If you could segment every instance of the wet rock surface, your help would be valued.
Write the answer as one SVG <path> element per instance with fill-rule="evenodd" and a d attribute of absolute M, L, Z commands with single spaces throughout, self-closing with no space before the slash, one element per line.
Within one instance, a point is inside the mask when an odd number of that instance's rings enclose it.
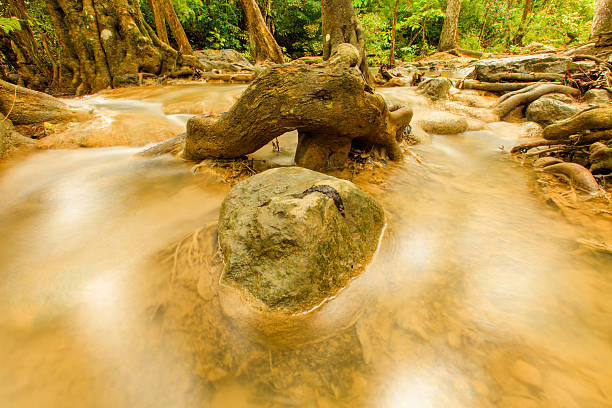
<path fill-rule="evenodd" d="M 350 182 L 301 168 L 293 167 L 269 170 L 252 177 L 236 185 L 223 202 L 219 219 L 219 241 L 224 257 L 225 264 L 220 283 L 237 288 L 253 301 L 253 305 L 261 309 L 294 313 L 307 311 L 333 295 L 364 269 L 376 250 L 385 221 L 384 212 L 378 203 Z"/>
<path fill-rule="evenodd" d="M 425 132 L 435 134 L 455 134 L 462 133 L 468 130 L 468 122 L 466 118 L 455 114 L 444 112 L 437 112 L 433 115 L 415 120 L 415 123 L 421 127 Z"/>

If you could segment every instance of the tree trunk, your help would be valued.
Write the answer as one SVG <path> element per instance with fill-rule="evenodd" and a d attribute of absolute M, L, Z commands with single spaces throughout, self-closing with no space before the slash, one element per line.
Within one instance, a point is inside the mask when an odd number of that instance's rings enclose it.
<path fill-rule="evenodd" d="M 456 40 L 458 32 L 458 22 L 462 0 L 449 0 L 447 6 L 446 13 L 438 47 L 438 51 L 445 51 L 457 47 L 457 43 Z"/>
<path fill-rule="evenodd" d="M 523 39 L 526 33 L 527 27 L 527 16 L 528 16 L 532 6 L 532 0 L 525 0 L 523 11 L 520 24 L 518 29 L 512 41 L 512 44 L 522 46 L 523 44 Z"/>
<path fill-rule="evenodd" d="M 595 9 L 591 33 L 591 38 L 594 39 L 598 36 L 602 34 L 612 32 L 612 0 L 598 0 Z"/>
<path fill-rule="evenodd" d="M 324 60 L 328 60 L 336 50 L 339 45 L 343 43 L 349 43 L 355 46 L 359 50 L 360 58 L 357 66 L 361 71 L 365 79 L 368 84 L 373 84 L 374 80 L 373 76 L 369 69 L 365 47 L 365 38 L 364 31 L 358 19 L 353 7 L 352 0 L 321 0 L 322 18 L 323 56 Z"/>
<path fill-rule="evenodd" d="M 158 0 L 149 0 L 150 7 L 154 16 L 156 31 L 157 35 L 161 41 L 166 44 L 170 44 L 168 37 L 166 26 L 166 20 L 164 16 L 164 11 L 162 6 Z"/>
<path fill-rule="evenodd" d="M 168 23 L 172 31 L 174 37 L 177 42 L 178 50 L 181 53 L 187 55 L 193 55 L 194 53 L 176 13 L 172 4 L 170 0 L 152 0 L 155 1 L 160 1 L 161 5 L 163 9 Z"/>
<path fill-rule="evenodd" d="M 396 30 L 398 14 L 400 0 L 396 0 L 393 15 L 392 33 L 391 40 L 391 46 L 389 64 L 391 67 L 395 66 L 395 56 L 396 34 Z"/>
<path fill-rule="evenodd" d="M 358 51 L 353 45 L 341 44 L 328 62 L 313 65 L 295 64 L 278 65 L 258 76 L 229 111 L 216 119 L 205 115 L 196 116 L 190 119 L 187 126 L 185 157 L 192 160 L 201 160 L 207 158 L 233 158 L 252 153 L 286 132 L 297 130 L 299 139 L 295 159 L 297 165 L 317 170 L 342 167 L 346 162 L 352 142 L 356 139 L 364 143 L 385 148 L 390 160 L 402 160 L 402 153 L 398 141 L 412 117 L 412 110 L 406 106 L 391 112 L 382 96 L 369 92 L 361 75 L 353 69 L 361 58 Z"/>
<path fill-rule="evenodd" d="M 255 0 L 240 0 L 242 6 L 244 11 L 247 25 L 251 55 L 257 64 L 267 61 L 271 61 L 277 63 L 283 63 L 284 59 L 282 51 L 274 38 L 268 29 L 260 9 Z"/>
<path fill-rule="evenodd" d="M 510 40 L 510 27 L 512 12 L 512 8 L 514 1 L 515 0 L 508 0 L 505 14 L 504 31 L 504 38 L 503 42 L 507 50 L 508 48 L 509 50 Z"/>
<path fill-rule="evenodd" d="M 189 62 L 184 56 L 180 58 L 175 50 L 162 42 L 144 20 L 138 5 L 138 0 L 45 0 L 54 25 L 60 48 L 60 76 L 62 80 L 61 86 L 75 90 L 79 94 L 93 92 L 110 87 L 115 87 L 138 81 L 139 73 L 164 74 L 176 68 L 180 64 Z M 194 61 L 189 61 L 190 65 L 196 64 L 195 58 L 191 57 Z"/>
<path fill-rule="evenodd" d="M 487 8 L 481 30 L 479 36 L 478 44 L 482 47 L 482 41 L 484 34 L 487 21 L 493 2 L 492 0 L 489 0 Z"/>
<path fill-rule="evenodd" d="M 13 16 L 19 19 L 21 29 L 17 30 L 13 30 L 9 35 L 0 30 L 0 37 L 2 37 L 0 49 L 5 57 L 5 61 L 15 69 L 19 76 L 18 82 L 25 86 L 40 90 L 44 89 L 49 85 L 53 73 L 50 62 L 45 60 L 41 49 L 32 29 L 29 24 L 30 17 L 25 4 L 23 0 L 8 0 L 8 13 Z"/>

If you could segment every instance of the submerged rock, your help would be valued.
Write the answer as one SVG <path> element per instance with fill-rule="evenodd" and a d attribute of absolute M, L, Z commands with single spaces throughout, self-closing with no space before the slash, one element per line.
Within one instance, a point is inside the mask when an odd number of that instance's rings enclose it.
<path fill-rule="evenodd" d="M 435 114 L 425 118 L 420 118 L 414 122 L 421 127 L 425 131 L 429 133 L 442 135 L 445 134 L 457 134 L 462 133 L 468 130 L 468 122 L 466 118 L 461 116 L 446 112 L 435 112 Z"/>
<path fill-rule="evenodd" d="M 374 255 L 385 223 L 384 211 L 377 202 L 350 182 L 298 167 L 270 169 L 239 183 L 232 189 L 222 204 L 219 220 L 219 240 L 225 264 L 221 277 L 221 284 L 237 289 L 250 305 L 259 310 L 293 314 L 307 311 L 320 304 L 346 286 L 351 278 L 361 273 Z"/>
<path fill-rule="evenodd" d="M 572 101 L 570 97 L 565 96 L 561 97 L 554 94 L 546 95 L 529 104 L 526 110 L 526 116 L 527 120 L 535 122 L 543 126 L 546 126 L 558 121 L 566 119 L 580 112 L 582 109 L 578 106 L 567 103 Z"/>

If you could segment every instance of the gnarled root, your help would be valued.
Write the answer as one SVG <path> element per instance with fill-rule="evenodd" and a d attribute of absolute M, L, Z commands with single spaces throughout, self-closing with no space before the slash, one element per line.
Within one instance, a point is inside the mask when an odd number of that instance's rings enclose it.
<path fill-rule="evenodd" d="M 526 87 L 511 94 L 502 96 L 498 101 L 496 106 L 493 111 L 501 118 L 505 117 L 507 115 L 512 111 L 519 106 L 531 103 L 542 96 L 551 93 L 562 93 L 574 96 L 580 95 L 580 91 L 577 89 L 561 85 L 547 84 L 539 85 Z"/>
<path fill-rule="evenodd" d="M 563 162 L 563 163 L 552 164 L 544 167 L 540 171 L 560 176 L 569 182 L 572 187 L 576 189 L 592 195 L 599 193 L 599 186 L 589 170 L 579 164 Z"/>
<path fill-rule="evenodd" d="M 391 160 L 401 160 L 402 156 L 397 139 L 412 117 L 411 108 L 401 108 L 391 113 L 381 95 L 371 93 L 359 71 L 354 68 L 359 60 L 359 54 L 356 48 L 349 44 L 342 44 L 335 55 L 327 62 L 313 65 L 293 64 L 275 65 L 259 75 L 229 111 L 217 120 L 200 115 L 189 120 L 187 127 L 185 158 L 198 161 L 207 158 L 234 158 L 252 153 L 282 134 L 294 130 L 298 130 L 299 141 L 296 153 L 296 163 L 304 167 L 319 170 L 342 167 L 346 162 L 351 145 L 354 140 L 385 148 Z"/>
<path fill-rule="evenodd" d="M 575 134 L 581 133 L 587 130 L 599 130 L 612 129 L 612 107 L 602 107 L 587 110 L 582 112 L 562 121 L 550 125 L 544 128 L 543 135 L 546 140 L 559 140 Z"/>

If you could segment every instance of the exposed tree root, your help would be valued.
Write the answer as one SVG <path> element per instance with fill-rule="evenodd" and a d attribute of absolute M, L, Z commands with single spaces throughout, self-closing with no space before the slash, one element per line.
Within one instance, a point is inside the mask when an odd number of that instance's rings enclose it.
<path fill-rule="evenodd" d="M 509 97 L 501 99 L 493 111 L 502 118 L 509 114 L 512 111 L 519 106 L 530 103 L 544 95 L 551 93 L 562 93 L 574 96 L 580 96 L 580 90 L 561 85 L 549 84 L 542 84 L 516 93 Z"/>
<path fill-rule="evenodd" d="M 599 185 L 587 168 L 575 163 L 564 163 L 566 162 L 549 165 L 541 169 L 541 171 L 551 174 L 557 175 L 562 177 L 568 181 L 572 187 L 589 194 L 597 194 L 600 190 Z"/>
<path fill-rule="evenodd" d="M 572 135 L 582 133 L 587 130 L 608 130 L 612 129 L 612 107 L 606 107 L 589 109 L 562 121 L 550 125 L 544 128 L 543 137 L 548 140 L 557 140 L 565 138 Z"/>
<path fill-rule="evenodd" d="M 359 60 L 359 54 L 356 48 L 349 44 L 343 44 L 328 62 L 314 65 L 288 64 L 274 66 L 257 77 L 231 109 L 217 120 L 202 115 L 194 117 L 188 121 L 185 154 L 186 159 L 199 161 L 206 158 L 236 158 L 252 153 L 282 134 L 292 130 L 299 130 L 299 139 L 295 160 L 298 165 L 317 170 L 344 167 L 353 141 L 357 139 L 361 143 L 384 147 L 391 160 L 402 160 L 402 154 L 398 142 L 404 129 L 411 120 L 412 110 L 406 107 L 390 112 L 382 96 L 371 93 L 359 72 L 353 69 Z"/>

